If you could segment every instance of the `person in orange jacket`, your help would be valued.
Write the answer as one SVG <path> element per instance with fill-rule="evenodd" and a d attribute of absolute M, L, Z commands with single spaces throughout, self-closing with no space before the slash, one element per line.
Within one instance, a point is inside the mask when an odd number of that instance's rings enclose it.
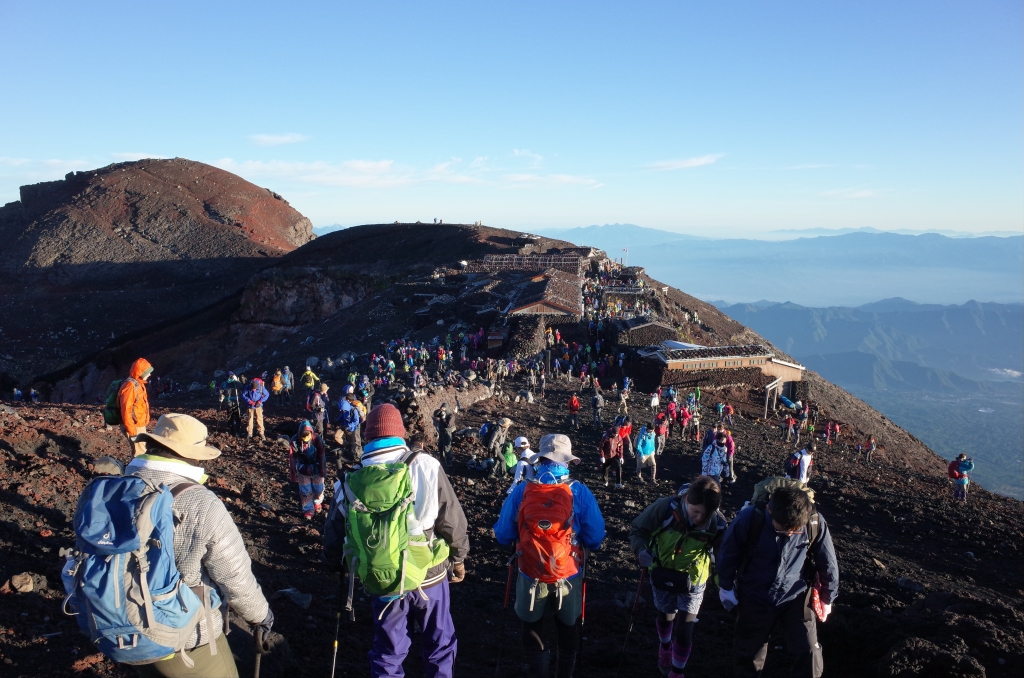
<path fill-rule="evenodd" d="M 153 371 L 152 365 L 144 358 L 139 358 L 133 364 L 130 370 L 129 377 L 122 382 L 118 392 L 118 402 L 121 420 L 121 429 L 129 443 L 133 456 L 138 456 L 146 452 L 145 442 L 136 442 L 136 436 L 141 433 L 145 433 L 150 420 L 150 413 L 146 383 Z"/>
<path fill-rule="evenodd" d="M 569 424 L 572 429 L 579 430 L 579 420 L 580 402 L 576 393 L 573 393 L 569 400 L 567 407 L 569 414 Z"/>

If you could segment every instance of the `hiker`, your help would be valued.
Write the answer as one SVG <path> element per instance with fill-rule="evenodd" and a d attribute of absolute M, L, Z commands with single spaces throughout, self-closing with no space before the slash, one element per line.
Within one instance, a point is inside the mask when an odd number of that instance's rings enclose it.
<path fill-rule="evenodd" d="M 624 388 L 618 395 L 619 405 L 618 403 L 617 413 L 626 414 L 628 415 L 628 401 L 629 391 Z"/>
<path fill-rule="evenodd" d="M 310 521 L 314 513 L 321 513 L 324 496 L 324 485 L 326 473 L 326 465 L 325 448 L 321 437 L 314 432 L 313 426 L 307 419 L 300 423 L 298 433 L 289 440 L 289 477 L 291 482 L 297 483 L 300 503 L 305 519 Z"/>
<path fill-rule="evenodd" d="M 823 622 L 828 616 L 839 591 L 839 570 L 828 525 L 801 488 L 779 487 L 772 492 L 768 502 L 743 508 L 729 526 L 716 557 L 721 601 L 726 610 L 737 609 L 734 638 L 735 675 L 744 678 L 761 675 L 767 653 L 767 644 L 774 626 L 779 625 L 794 664 L 790 674 L 815 678 L 822 676 L 823 665 L 815 618 Z"/>
<path fill-rule="evenodd" d="M 638 433 L 636 445 L 636 451 L 637 461 L 636 466 L 637 478 L 640 483 L 644 483 L 643 474 L 643 468 L 651 468 L 651 482 L 656 484 L 657 456 L 655 453 L 656 447 L 656 437 L 654 433 L 654 422 L 641 428 Z"/>
<path fill-rule="evenodd" d="M 242 430 L 241 401 L 240 391 L 244 388 L 242 384 L 233 373 L 229 371 L 226 379 L 222 386 L 222 394 L 224 399 L 224 403 L 228 413 L 228 422 L 227 427 L 230 433 L 235 436 L 239 436 Z"/>
<path fill-rule="evenodd" d="M 504 477 L 508 474 L 504 458 L 503 451 L 512 422 L 509 418 L 505 417 L 499 420 L 496 425 L 490 425 L 486 433 L 486 437 L 485 444 L 488 458 L 495 460 L 488 474 L 489 479 L 498 476 Z"/>
<path fill-rule="evenodd" d="M 784 467 L 784 475 L 788 478 L 797 480 L 805 486 L 808 482 L 813 462 L 813 453 L 816 452 L 816 444 L 813 443 L 802 450 L 795 452 L 787 457 Z"/>
<path fill-rule="evenodd" d="M 13 402 L 22 402 L 24 398 L 23 393 L 19 388 L 15 386 L 12 391 Z"/>
<path fill-rule="evenodd" d="M 658 612 L 655 623 L 660 645 L 657 664 L 662 674 L 674 678 L 683 678 L 686 665 L 691 655 L 694 628 L 710 574 L 711 552 L 717 553 L 726 531 L 727 523 L 719 509 L 722 498 L 721 488 L 712 477 L 701 476 L 689 484 L 685 484 L 672 496 L 660 498 L 650 505 L 633 521 L 629 536 L 630 544 L 637 556 L 641 567 L 650 571 L 653 604 Z"/>
<path fill-rule="evenodd" d="M 609 471 L 614 467 L 618 474 L 618 481 L 614 488 L 620 489 L 624 486 L 622 482 L 624 459 L 622 441 L 620 435 L 620 429 L 619 425 L 613 425 L 603 434 L 599 448 L 600 458 L 605 487 L 609 486 Z"/>
<path fill-rule="evenodd" d="M 188 414 L 162 414 L 151 434 L 141 430 L 137 438 L 146 448 L 127 465 L 125 477 L 105 476 L 92 481 L 105 491 L 91 492 L 92 484 L 84 491 L 76 514 L 85 517 L 84 525 L 98 526 L 113 520 L 115 505 L 133 513 L 140 506 L 115 502 L 115 498 L 133 495 L 130 483 L 146 482 L 146 488 L 170 489 L 165 514 L 158 512 L 161 501 L 148 502 L 154 538 L 173 539 L 173 549 L 148 549 L 148 583 L 155 593 L 151 602 L 129 588 L 112 587 L 115 600 L 92 598 L 101 582 L 85 582 L 68 592 L 70 605 L 79 609 L 78 619 L 97 647 L 112 658 L 136 664 L 136 671 L 144 678 L 163 676 L 238 676 L 232 653 L 222 629 L 227 627 L 222 614 L 229 606 L 236 616 L 268 635 L 275 618 L 251 570 L 251 561 L 239 531 L 220 498 L 202 485 L 206 478 L 202 462 L 217 458 L 221 451 L 206 445 L 207 427 Z M 86 549 L 78 571 L 65 571 L 74 581 L 104 575 L 120 578 L 133 570 L 124 570 L 130 558 L 114 558 L 112 567 L 121 571 L 103 569 L 102 558 L 110 568 L 111 559 L 103 552 Z M 134 617 L 151 618 L 156 610 L 163 625 L 157 641 L 134 633 L 133 628 L 145 629 Z M 119 523 L 114 540 L 123 542 L 140 536 Z M 179 592 L 174 598 L 158 597 L 155 592 L 166 585 Z M 160 561 L 163 553 L 173 553 L 173 564 Z M 114 640 L 116 633 L 126 634 L 122 645 Z M 180 617 L 182 608 L 192 611 L 187 618 Z M 121 490 L 112 492 L 115 482 Z M 104 505 L 98 497 L 108 498 Z"/>
<path fill-rule="evenodd" d="M 263 405 L 269 398 L 269 393 L 263 384 L 262 378 L 254 378 L 243 392 L 243 397 L 246 403 L 248 410 L 247 433 L 247 438 L 252 439 L 254 430 L 254 420 L 255 420 L 259 435 L 262 441 L 266 441 L 263 413 Z"/>
<path fill-rule="evenodd" d="M 550 649 L 542 636 L 544 612 L 550 609 L 554 617 L 557 636 L 556 678 L 572 678 L 576 660 L 578 627 L 583 605 L 583 582 L 585 578 L 585 549 L 598 550 L 605 536 L 605 524 L 595 497 L 585 484 L 569 479 L 569 464 L 579 464 L 579 458 L 572 455 L 570 438 L 563 434 L 547 434 L 541 438 L 533 480 L 518 485 L 503 503 L 498 520 L 493 529 L 498 542 L 503 545 L 516 544 L 519 574 L 516 578 L 515 612 L 523 622 L 522 639 L 523 657 L 529 668 L 529 675 L 534 678 L 547 677 L 550 673 Z M 560 526 L 558 530 L 544 530 L 538 526 L 543 523 Z"/>
<path fill-rule="evenodd" d="M 319 389 L 312 389 L 307 393 L 306 410 L 310 413 L 318 435 L 322 437 L 325 431 L 325 422 L 328 418 L 329 404 L 329 396 L 328 398 L 329 385 L 322 382 Z"/>
<path fill-rule="evenodd" d="M 136 436 L 146 432 L 150 419 L 150 411 L 146 384 L 153 371 L 152 365 L 144 358 L 139 358 L 131 366 L 128 378 L 122 381 L 117 393 L 117 407 L 120 414 L 121 431 L 127 438 L 132 456 L 137 456 L 145 452 L 146 446 L 136 440 Z"/>
<path fill-rule="evenodd" d="M 339 414 L 336 421 L 341 435 L 342 453 L 348 461 L 358 461 L 361 454 L 360 424 L 365 420 L 356 398 L 354 386 L 346 383 L 342 386 L 343 396 L 339 406 Z M 334 435 L 336 442 L 338 433 Z M 341 465 L 337 464 L 340 471 Z M 322 388 L 327 386 L 322 384 Z"/>
<path fill-rule="evenodd" d="M 271 381 L 270 392 L 278 406 L 283 405 L 283 381 L 281 369 L 276 369 Z"/>
<path fill-rule="evenodd" d="M 595 428 L 599 429 L 603 427 L 602 414 L 602 409 L 604 405 L 604 399 L 599 389 L 595 387 L 594 394 L 591 399 L 592 412 L 593 418 L 592 424 Z"/>
<path fill-rule="evenodd" d="M 731 404 L 726 403 L 723 409 L 722 422 L 725 423 L 727 422 L 729 426 L 734 426 L 733 419 L 734 409 Z"/>
<path fill-rule="evenodd" d="M 576 393 L 573 393 L 570 398 L 567 404 L 567 408 L 569 415 L 569 425 L 572 429 L 579 430 L 579 411 L 581 406 L 580 401 Z"/>
<path fill-rule="evenodd" d="M 511 494 L 515 487 L 522 482 L 527 482 L 533 479 L 534 475 L 533 458 L 535 454 L 530 447 L 530 443 L 526 437 L 520 436 L 514 442 L 514 447 L 519 456 L 517 461 L 513 469 L 513 480 L 506 494 Z"/>
<path fill-rule="evenodd" d="M 877 449 L 877 444 L 876 440 L 874 436 L 869 436 L 868 440 L 864 443 L 865 459 L 865 463 L 870 463 L 874 454 Z"/>
<path fill-rule="evenodd" d="M 419 628 L 425 676 L 452 677 L 458 644 L 451 615 L 449 583 L 459 583 L 466 577 L 465 560 L 469 550 L 466 517 L 441 463 L 420 449 L 410 450 L 405 441 L 406 432 L 399 409 L 385 402 L 367 413 L 362 463 L 334 484 L 334 496 L 339 498 L 331 508 L 324 530 L 324 557 L 330 563 L 340 563 L 344 558 L 349 577 L 347 608 L 351 610 L 356 576 L 371 599 L 374 629 L 373 646 L 369 653 L 369 675 L 374 678 L 401 676 L 415 627 Z M 393 497 L 388 504 L 375 506 L 387 512 L 372 514 L 356 510 L 354 502 L 371 502 L 370 498 Z M 369 540 L 360 537 L 377 528 L 397 538 Z M 400 543 L 419 544 L 418 548 L 400 551 Z M 401 503 L 411 497 L 411 504 Z"/>
<path fill-rule="evenodd" d="M 633 441 L 632 439 L 633 425 L 631 417 L 624 416 L 619 419 L 619 436 L 622 441 L 623 451 L 623 457 L 627 456 L 631 458 L 634 456 Z"/>
<path fill-rule="evenodd" d="M 442 460 L 449 466 L 453 463 L 452 434 L 455 430 L 454 415 L 448 411 L 446 403 L 442 403 L 438 409 L 433 413 L 433 422 L 438 435 L 438 449 L 441 455 Z"/>
<path fill-rule="evenodd" d="M 796 421 L 791 414 L 787 414 L 781 423 L 782 437 L 786 443 L 790 442 L 793 436 L 796 423 Z"/>
<path fill-rule="evenodd" d="M 653 423 L 653 428 L 655 436 L 655 440 L 656 444 L 655 451 L 656 456 L 660 456 L 664 451 L 666 443 L 668 431 L 667 413 L 661 412 L 655 416 Z"/>
<path fill-rule="evenodd" d="M 705 448 L 702 455 L 702 475 L 712 477 L 720 486 L 722 475 L 728 471 L 728 450 L 726 444 L 727 440 L 724 432 L 720 432 L 712 443 Z"/>
<path fill-rule="evenodd" d="M 954 484 L 954 501 L 961 501 L 966 503 L 970 480 L 969 475 L 974 469 L 974 465 L 973 458 L 969 458 L 962 452 L 958 457 L 951 462 L 949 466 L 949 474 L 952 479 Z"/>
<path fill-rule="evenodd" d="M 660 406 L 660 398 L 658 392 L 652 392 L 650 400 L 650 407 L 652 414 L 657 413 Z"/>
<path fill-rule="evenodd" d="M 292 395 L 294 384 L 294 376 L 287 365 L 282 370 L 282 393 L 283 403 L 287 405 L 292 404 Z"/>
<path fill-rule="evenodd" d="M 299 378 L 299 382 L 307 389 L 307 400 L 313 394 L 316 383 L 320 381 L 320 378 L 312 371 L 311 367 L 307 365 L 306 369 Z"/>

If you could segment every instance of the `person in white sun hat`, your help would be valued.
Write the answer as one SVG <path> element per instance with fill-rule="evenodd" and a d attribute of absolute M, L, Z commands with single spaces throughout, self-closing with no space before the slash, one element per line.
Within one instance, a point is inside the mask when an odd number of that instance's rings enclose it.
<path fill-rule="evenodd" d="M 521 482 L 531 480 L 534 476 L 534 468 L 532 462 L 535 453 L 531 450 L 529 440 L 524 436 L 517 437 L 513 444 L 515 449 L 519 455 L 519 459 L 513 469 L 513 480 L 506 494 L 511 494 L 515 487 Z"/>

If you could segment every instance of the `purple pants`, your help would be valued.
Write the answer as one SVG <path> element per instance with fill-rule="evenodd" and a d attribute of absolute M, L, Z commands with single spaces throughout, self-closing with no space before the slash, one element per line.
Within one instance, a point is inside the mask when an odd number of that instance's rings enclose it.
<path fill-rule="evenodd" d="M 448 678 L 452 677 L 457 649 L 457 640 L 450 612 L 449 582 L 445 579 L 438 584 L 424 590 L 429 599 L 425 600 L 417 591 L 407 593 L 403 598 L 387 603 L 378 598 L 372 600 L 375 628 L 373 646 L 369 654 L 371 678 L 402 678 L 404 674 L 403 664 L 411 645 L 411 635 L 414 631 L 414 624 L 418 624 L 421 630 L 423 674 L 426 678 Z"/>

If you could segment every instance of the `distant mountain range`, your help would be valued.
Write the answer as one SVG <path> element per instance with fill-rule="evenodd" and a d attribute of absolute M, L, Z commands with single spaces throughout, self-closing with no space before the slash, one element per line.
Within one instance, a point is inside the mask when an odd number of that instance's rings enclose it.
<path fill-rule="evenodd" d="M 1024 305 L 970 302 L 957 306 L 914 303 L 899 297 L 853 307 L 810 308 L 791 303 L 758 302 L 754 304 L 713 303 L 730 317 L 750 327 L 831 380 L 841 384 L 881 389 L 946 391 L 953 390 L 973 391 L 1000 388 L 990 382 L 1020 381 L 1024 370 Z"/>
<path fill-rule="evenodd" d="M 751 304 L 714 303 L 722 312 L 757 332 L 819 374 L 860 397 L 949 459 L 963 451 L 983 462 L 976 477 L 987 487 L 1018 498 L 1024 498 L 1024 478 L 1021 474 L 1024 451 L 1024 305 L 970 302 L 955 306 L 914 303 L 901 298 L 891 298 L 855 307 L 814 308 L 762 300 Z"/>
<path fill-rule="evenodd" d="M 780 298 L 810 306 L 856 306 L 879 299 L 897 296 L 929 303 L 963 303 L 973 299 L 1003 303 L 1024 303 L 1024 236 L 955 238 L 933 233 L 914 235 L 867 231 L 775 241 L 699 237 L 626 224 L 613 224 L 572 229 L 542 231 L 546 235 L 601 248 L 611 256 L 643 264 L 652 276 L 706 299 L 723 299 L 734 303 L 760 297 Z"/>

